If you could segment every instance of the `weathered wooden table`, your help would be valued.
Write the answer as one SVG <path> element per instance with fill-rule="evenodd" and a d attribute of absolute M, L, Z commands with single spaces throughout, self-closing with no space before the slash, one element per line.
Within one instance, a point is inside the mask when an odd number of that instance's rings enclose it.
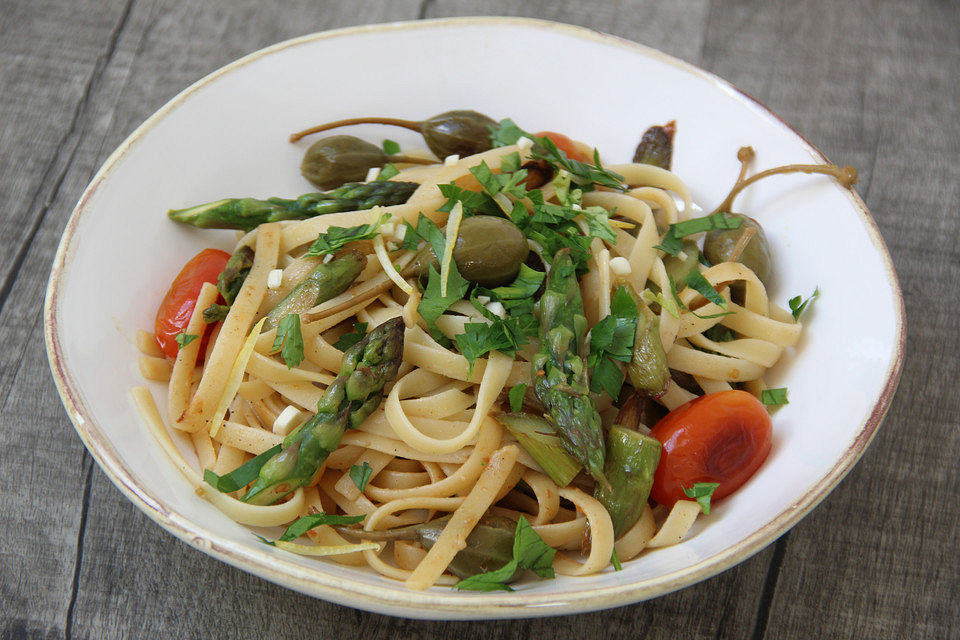
<path fill-rule="evenodd" d="M 379 0 L 261 2 L 257 0 L 0 0 L 0 345 L 0 638 L 212 637 L 329 638 L 718 638 L 960 638 L 960 510 L 958 458 L 960 447 L 960 335 L 957 312 L 960 281 L 960 3 L 931 0 L 825 0 L 538 2 L 519 0 Z M 471 14 L 532 16 L 585 25 L 662 49 L 723 76 L 770 106 L 835 161 L 860 167 L 859 191 L 876 217 L 899 273 L 908 311 L 907 359 L 900 389 L 884 426 L 861 462 L 822 505 L 774 545 L 730 571 L 686 590 L 635 606 L 561 619 L 479 623 L 424 623 L 364 613 L 301 596 L 219 563 L 169 536 L 128 503 L 92 462 L 66 418 L 50 378 L 41 332 L 41 307 L 48 271 L 61 231 L 78 196 L 106 156 L 147 116 L 193 80 L 250 51 L 304 33 L 357 24 Z"/>

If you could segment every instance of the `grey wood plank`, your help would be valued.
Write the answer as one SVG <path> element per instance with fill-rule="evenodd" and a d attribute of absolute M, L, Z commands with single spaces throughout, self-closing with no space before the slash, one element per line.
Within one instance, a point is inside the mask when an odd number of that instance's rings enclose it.
<path fill-rule="evenodd" d="M 620 0 L 588 3 L 575 0 L 561 0 L 549 2 L 532 2 L 521 0 L 489 0 L 482 2 L 471 0 L 431 0 L 426 6 L 425 17 L 430 18 L 481 15 L 488 16 L 513 16 L 545 19 L 592 28 L 650 46 L 698 65 L 703 46 L 709 5 L 708 0 L 676 0 L 669 2 L 658 2 L 654 0 Z"/>
<path fill-rule="evenodd" d="M 960 506 L 955 491 L 958 476 L 955 452 L 960 439 L 957 429 L 960 403 L 950 381 L 960 373 L 960 340 L 953 305 L 960 296 L 960 218 L 953 204 L 960 193 L 960 128 L 956 116 L 960 87 L 956 72 L 960 59 L 960 6 L 945 3 L 833 2 L 812 0 L 801 2 L 716 3 L 712 10 L 705 52 L 706 63 L 771 106 L 837 162 L 859 166 L 864 179 L 859 186 L 890 248 L 906 298 L 908 331 L 907 360 L 899 393 L 884 426 L 866 456 L 829 499 L 791 532 L 765 625 L 766 637 L 931 637 L 957 637 L 959 563 L 955 553 Z"/>
<path fill-rule="evenodd" d="M 10 288 L 17 263 L 23 259 L 25 248 L 32 238 L 78 142 L 77 124 L 83 117 L 92 84 L 100 74 L 111 49 L 113 36 L 122 26 L 126 12 L 126 1 L 105 3 L 89 0 L 73 3 L 17 1 L 4 2 L 0 22 L 0 146 L 5 151 L 0 156 L 0 202 L 5 205 L 0 210 L 0 306 Z"/>

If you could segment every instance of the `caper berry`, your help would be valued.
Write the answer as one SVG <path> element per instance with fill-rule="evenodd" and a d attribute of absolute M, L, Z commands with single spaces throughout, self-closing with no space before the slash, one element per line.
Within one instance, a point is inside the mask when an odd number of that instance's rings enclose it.
<path fill-rule="evenodd" d="M 742 214 L 726 214 L 732 217 L 736 217 L 742 220 L 741 225 L 735 229 L 724 229 L 710 231 L 706 236 L 704 243 L 704 254 L 711 264 L 717 264 L 730 261 L 736 261 L 750 268 L 763 284 L 767 286 L 771 273 L 772 260 L 768 242 L 761 226 L 754 219 Z M 750 228 L 754 229 L 755 233 L 738 257 L 733 254 L 743 233 Z"/>
<path fill-rule="evenodd" d="M 455 110 L 436 115 L 422 122 L 421 131 L 428 147 L 437 157 L 442 159 L 450 155 L 468 156 L 488 150 L 492 148 L 490 127 L 495 127 L 498 123 L 487 116 L 471 110 Z"/>
<path fill-rule="evenodd" d="M 492 287 L 507 284 L 514 279 L 530 250 L 523 232 L 507 219 L 493 216 L 479 215 L 462 220 L 457 241 L 453 253 L 453 257 L 460 272 L 465 278 L 486 287 Z"/>
<path fill-rule="evenodd" d="M 691 271 L 695 269 L 698 262 L 700 252 L 699 248 L 695 242 L 688 240 L 683 240 L 682 251 L 686 256 L 684 259 L 677 256 L 664 256 L 663 263 L 666 271 L 669 277 L 676 283 L 680 285 L 685 282 Z"/>
<path fill-rule="evenodd" d="M 375 167 L 383 167 L 389 159 L 382 149 L 368 142 L 350 135 L 337 135 L 318 140 L 308 148 L 301 164 L 301 172 L 304 177 L 319 188 L 325 190 L 337 187 L 347 182 L 363 182 L 370 168 Z"/>

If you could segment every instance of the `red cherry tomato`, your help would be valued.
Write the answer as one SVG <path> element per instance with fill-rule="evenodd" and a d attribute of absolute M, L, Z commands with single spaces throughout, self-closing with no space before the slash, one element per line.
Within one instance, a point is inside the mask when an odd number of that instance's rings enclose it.
<path fill-rule="evenodd" d="M 565 152 L 568 158 L 582 162 L 589 162 L 591 159 L 586 156 L 575 142 L 567 136 L 556 132 L 548 131 L 543 131 L 534 135 L 537 137 L 547 137 L 561 150 Z"/>
<path fill-rule="evenodd" d="M 650 435 L 662 443 L 661 459 L 656 470 L 651 496 L 657 503 L 671 507 L 678 499 L 687 499 L 683 488 L 691 489 L 695 483 L 720 483 L 712 497 L 715 501 L 732 493 L 751 477 L 764 461 L 770 451 L 772 432 L 771 419 L 765 407 L 752 394 L 739 390 L 730 390 L 707 395 L 693 400 L 669 413 L 654 426 Z"/>
<path fill-rule="evenodd" d="M 156 316 L 155 333 L 158 342 L 165 355 L 175 358 L 179 347 L 174 337 L 186 330 L 202 285 L 207 282 L 215 283 L 230 257 L 229 253 L 214 249 L 205 249 L 189 260 L 174 280 L 169 290 L 161 303 Z"/>

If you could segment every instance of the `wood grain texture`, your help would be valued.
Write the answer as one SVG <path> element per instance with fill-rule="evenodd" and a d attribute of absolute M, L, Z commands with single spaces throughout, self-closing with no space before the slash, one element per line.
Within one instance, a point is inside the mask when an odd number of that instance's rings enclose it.
<path fill-rule="evenodd" d="M 0 494 L 0 638 L 170 637 L 373 638 L 685 638 L 960 637 L 960 562 L 956 553 L 960 503 L 957 499 L 960 402 L 952 382 L 960 376 L 960 333 L 953 307 L 960 296 L 960 75 L 960 4 L 930 0 L 908 2 L 806 0 L 553 2 L 510 0 L 431 0 L 271 3 L 205 0 L 7 1 L 0 8 L 0 261 L 0 388 L 0 473 L 9 487 Z M 365 613 L 304 597 L 229 567 L 176 541 L 129 504 L 90 460 L 63 413 L 48 373 L 42 342 L 40 307 L 50 262 L 69 211 L 98 166 L 135 126 L 190 82 L 245 53 L 288 37 L 339 26 L 422 17 L 477 14 L 539 17 L 592 27 L 662 49 L 725 77 L 770 106 L 835 161 L 861 168 L 860 191 L 881 227 L 900 276 L 908 309 L 908 357 L 901 387 L 887 421 L 862 461 L 828 499 L 777 544 L 717 578 L 647 603 L 604 612 L 556 619 L 479 623 L 414 622 Z"/>

